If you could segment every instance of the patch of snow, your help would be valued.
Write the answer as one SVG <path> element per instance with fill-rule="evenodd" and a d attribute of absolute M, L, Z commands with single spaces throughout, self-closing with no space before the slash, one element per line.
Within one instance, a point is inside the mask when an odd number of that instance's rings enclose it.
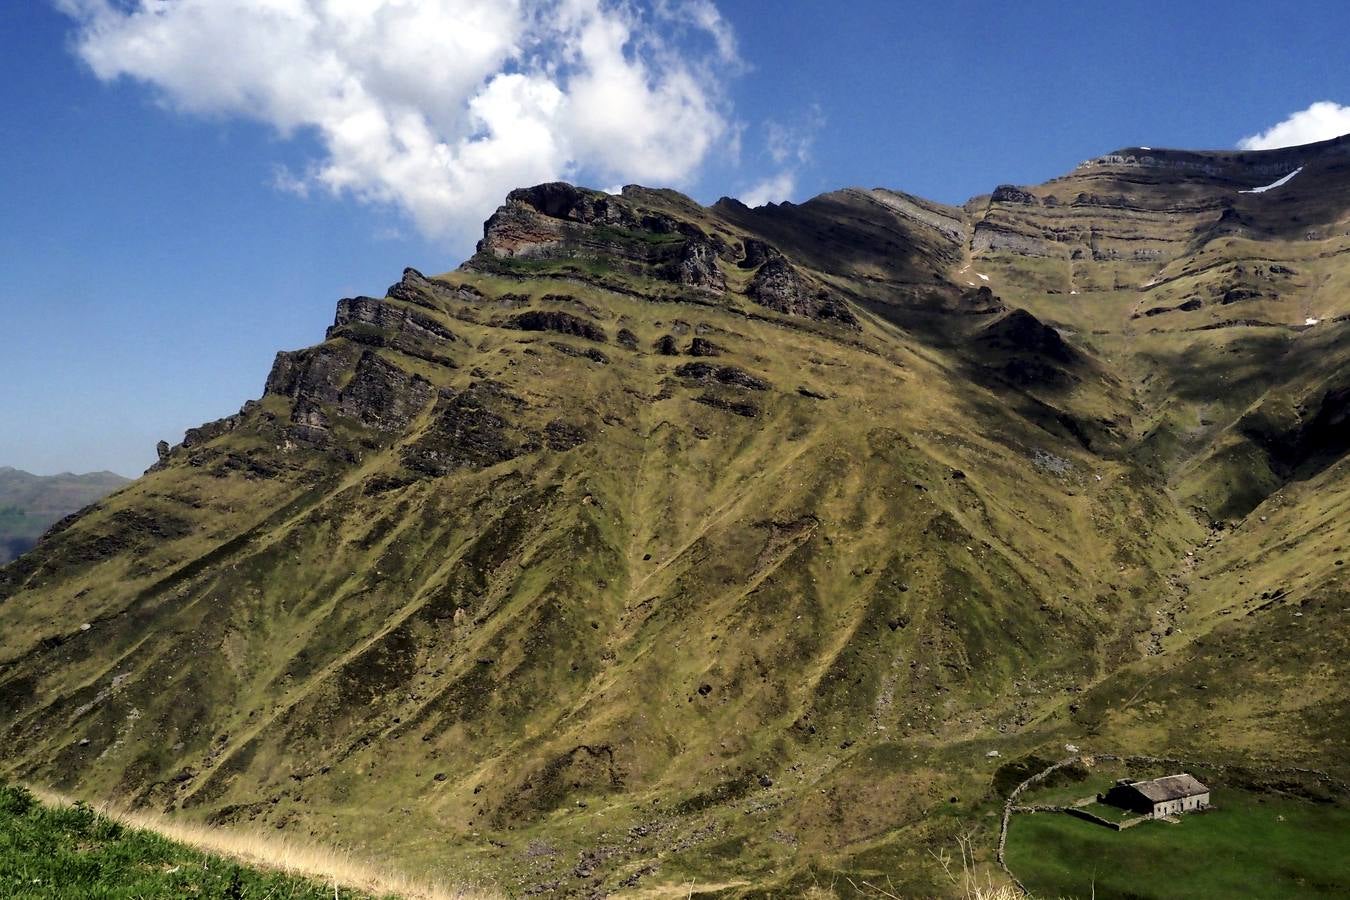
<path fill-rule="evenodd" d="M 1151 151 L 1153 148 L 1146 146 L 1141 146 L 1139 149 L 1146 151 Z"/>
<path fill-rule="evenodd" d="M 996 750 L 990 750 L 985 754 L 987 758 L 997 758 L 1001 756 L 1000 751 Z"/>
<path fill-rule="evenodd" d="M 974 282 L 968 282 L 970 281 L 966 282 L 968 285 L 969 286 L 976 286 Z"/>
<path fill-rule="evenodd" d="M 1309 326 L 1313 326 L 1319 324 L 1320 320 L 1317 318 L 1309 317 L 1305 319 L 1305 325 Z"/>
<path fill-rule="evenodd" d="M 1267 185 L 1247 190 L 1242 190 L 1238 193 L 1260 194 L 1279 187 L 1287 183 L 1302 171 L 1303 167 L 1299 166 L 1291 172 L 1271 183 Z"/>
<path fill-rule="evenodd" d="M 1066 743 L 1064 746 L 1065 751 L 1071 753 L 1079 753 L 1079 748 L 1077 745 L 1070 743 Z"/>
<path fill-rule="evenodd" d="M 1070 293 L 1072 295 L 1077 295 L 1079 291 L 1075 290 L 1071 290 Z"/>
<path fill-rule="evenodd" d="M 977 273 L 979 278 L 984 281 L 989 281 L 989 276 L 981 273 Z"/>

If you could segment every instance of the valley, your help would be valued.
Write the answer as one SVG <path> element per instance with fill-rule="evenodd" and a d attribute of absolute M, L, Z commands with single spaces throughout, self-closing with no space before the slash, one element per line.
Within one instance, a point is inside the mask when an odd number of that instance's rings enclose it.
<path fill-rule="evenodd" d="M 14 468 L 0 466 L 0 565 L 6 564 L 33 547 L 45 531 L 66 516 L 74 514 L 125 484 L 129 481 L 111 472 L 105 472 L 76 475 L 68 473 L 52 476 L 37 476 Z"/>

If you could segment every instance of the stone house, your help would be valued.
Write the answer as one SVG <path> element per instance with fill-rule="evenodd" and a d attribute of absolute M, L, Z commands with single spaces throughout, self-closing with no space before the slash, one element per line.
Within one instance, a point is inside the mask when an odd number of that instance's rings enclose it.
<path fill-rule="evenodd" d="M 1182 773 L 1146 781 L 1119 780 L 1110 790 L 1098 797 L 1099 801 L 1155 818 L 1160 818 L 1208 808 L 1210 804 L 1210 789 L 1190 774 Z"/>

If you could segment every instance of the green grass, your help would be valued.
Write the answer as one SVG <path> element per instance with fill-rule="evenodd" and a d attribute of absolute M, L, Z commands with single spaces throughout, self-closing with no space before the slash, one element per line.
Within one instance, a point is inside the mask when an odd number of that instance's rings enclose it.
<path fill-rule="evenodd" d="M 1210 898 L 1256 897 L 1267 898 L 1342 897 L 1350 893 L 1350 810 L 1330 804 L 1318 804 L 1291 798 L 1226 790 L 1215 793 L 1216 810 L 1183 817 L 1180 823 L 1150 822 L 1119 832 L 1063 814 L 1020 814 L 1011 823 L 1007 853 L 1009 867 L 1036 897 L 1062 897 L 1113 897 L 1206 899 Z"/>
<path fill-rule="evenodd" d="M 14 900 L 18 898 L 194 898 L 298 900 L 340 897 L 350 900 L 366 895 L 275 872 L 260 871 L 173 842 L 151 832 L 128 828 L 82 804 L 66 807 L 42 805 L 24 788 L 0 785 L 0 896 Z"/>
<path fill-rule="evenodd" d="M 1081 807 L 1083 811 L 1107 820 L 1115 822 L 1124 822 L 1138 817 L 1139 813 L 1102 803 L 1094 802 Z"/>
<path fill-rule="evenodd" d="M 1108 789 L 1114 782 L 1117 776 L 1114 770 L 1108 770 L 1087 772 L 1078 767 L 1071 766 L 1060 769 L 1044 782 L 1027 789 L 1018 799 L 1018 803 L 1024 805 L 1069 805 L 1082 798 L 1091 797 Z"/>

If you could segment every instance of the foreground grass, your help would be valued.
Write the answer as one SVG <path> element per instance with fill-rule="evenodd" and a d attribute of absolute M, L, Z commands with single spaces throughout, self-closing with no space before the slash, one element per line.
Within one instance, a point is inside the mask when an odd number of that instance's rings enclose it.
<path fill-rule="evenodd" d="M 1118 897 L 1200 900 L 1249 896 L 1269 899 L 1350 896 L 1350 809 L 1291 798 L 1226 790 L 1215 794 L 1216 811 L 1183 817 L 1179 825 L 1152 821 L 1120 833 L 1061 814 L 1020 814 L 1011 823 L 1007 853 L 1009 867 L 1035 896 Z"/>
<path fill-rule="evenodd" d="M 383 873 L 373 873 L 337 853 L 295 846 L 270 836 L 237 834 L 201 827 L 167 824 L 125 813 L 102 813 L 85 804 L 43 803 L 23 787 L 0 785 L 0 898 L 99 898 L 103 900 L 158 898 L 218 898 L 222 900 L 363 900 L 375 897 L 404 897 L 431 900 L 469 899 L 470 895 L 415 884 Z"/>

